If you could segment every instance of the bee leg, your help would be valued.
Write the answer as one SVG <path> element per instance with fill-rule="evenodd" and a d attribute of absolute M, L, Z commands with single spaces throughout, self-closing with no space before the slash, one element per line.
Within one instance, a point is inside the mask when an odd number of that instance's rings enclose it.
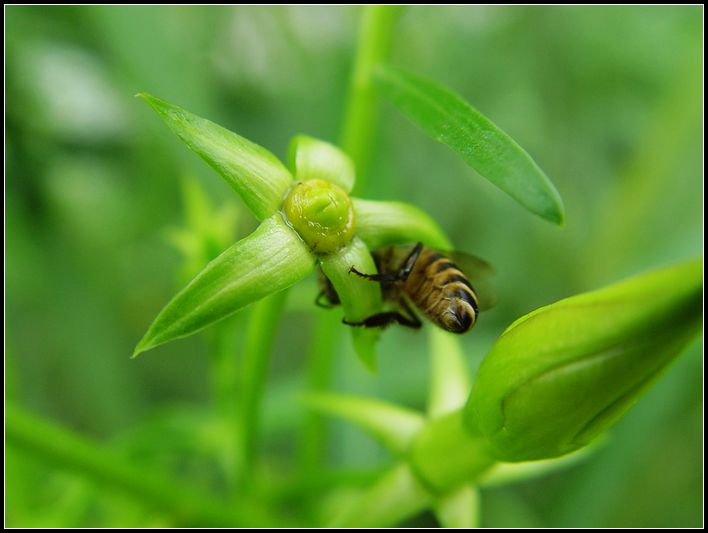
<path fill-rule="evenodd" d="M 411 309 L 407 302 L 404 298 L 399 298 L 399 304 L 403 311 L 408 315 L 408 319 L 411 324 L 403 324 L 414 329 L 419 329 L 422 324 L 417 316 Z"/>
<path fill-rule="evenodd" d="M 419 329 L 422 325 L 419 319 L 414 315 L 407 317 L 400 313 L 395 311 L 390 312 L 385 312 L 373 315 L 359 322 L 352 322 L 345 319 L 342 320 L 343 323 L 352 326 L 362 326 L 368 328 L 383 328 L 391 324 L 396 323 L 414 329 Z"/>
<path fill-rule="evenodd" d="M 362 273 L 353 267 L 350 267 L 349 272 L 357 275 L 371 281 L 386 282 L 390 282 L 405 281 L 410 274 L 422 251 L 423 247 L 423 243 L 419 241 L 403 262 L 397 272 L 385 274 L 375 274 L 371 275 Z"/>
<path fill-rule="evenodd" d="M 321 308 L 325 309 L 329 309 L 333 308 L 338 305 L 333 303 L 328 299 L 326 297 L 326 292 L 322 289 L 315 300 L 315 305 Z M 324 301 L 323 299 L 324 296 Z"/>

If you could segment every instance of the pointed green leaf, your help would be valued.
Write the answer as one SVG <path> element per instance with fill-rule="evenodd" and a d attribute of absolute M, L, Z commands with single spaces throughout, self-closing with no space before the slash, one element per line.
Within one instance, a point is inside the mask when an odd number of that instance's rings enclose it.
<path fill-rule="evenodd" d="M 328 527 L 354 527 L 358 528 L 371 527 L 390 527 L 422 511 L 432 501 L 432 496 L 420 482 L 407 464 L 399 464 L 386 473 L 371 487 L 349 505 L 342 510 Z"/>
<path fill-rule="evenodd" d="M 351 192 L 355 179 L 355 169 L 352 161 L 347 154 L 332 144 L 304 135 L 299 135 L 292 140 L 289 149 L 288 162 L 290 169 L 297 180 L 319 179 L 333 182 L 347 192 Z"/>
<path fill-rule="evenodd" d="M 215 322 L 268 295 L 287 288 L 303 278 L 314 269 L 315 258 L 297 235 L 283 221 L 279 213 L 265 220 L 252 235 L 236 243 L 211 262 L 178 294 L 162 310 L 136 348 L 134 356 L 149 349 L 172 340 L 190 335 Z"/>
<path fill-rule="evenodd" d="M 175 521 L 170 524 L 179 527 L 252 527 L 269 524 L 274 528 L 273 519 L 264 523 L 264 514 L 246 503 L 238 502 L 221 503 L 214 493 L 186 483 L 180 477 L 166 475 L 166 471 L 160 465 L 129 457 L 114 447 L 88 438 L 28 412 L 14 405 L 7 405 L 5 409 L 5 436 L 8 444 L 33 455 L 47 464 L 49 470 L 60 468 L 91 481 L 102 490 L 119 492 L 143 505 L 172 517 Z"/>
<path fill-rule="evenodd" d="M 506 461 L 524 461 L 550 458 L 566 454 L 585 446 L 620 418 L 700 330 L 702 317 L 702 259 L 632 278 L 606 288 L 566 299 L 539 309 L 518 320 L 505 331 L 482 363 L 465 410 L 467 427 L 480 430 L 490 442 L 490 452 L 499 459 Z"/>
<path fill-rule="evenodd" d="M 369 281 L 350 272 L 350 268 L 354 267 L 359 271 L 365 273 L 375 273 L 376 269 L 373 259 L 367 247 L 361 239 L 355 237 L 348 245 L 335 252 L 320 257 L 320 264 L 323 271 L 334 287 L 340 299 L 345 317 L 348 321 L 358 322 L 381 311 L 382 297 L 379 283 Z M 378 329 L 369 329 L 361 327 L 352 327 L 352 336 L 354 347 L 359 357 L 372 372 L 376 368 L 375 351 L 375 346 L 380 333 Z"/>
<path fill-rule="evenodd" d="M 471 389 L 469 371 L 466 365 L 461 345 L 458 337 L 439 328 L 429 328 L 429 347 L 431 370 L 431 383 L 428 407 L 428 413 L 431 418 L 437 418 L 452 411 L 460 409 L 465 403 Z"/>
<path fill-rule="evenodd" d="M 435 504 L 435 514 L 441 526 L 445 528 L 475 528 L 479 527 L 480 512 L 480 504 L 479 491 L 475 486 L 469 485 L 465 485 L 439 498 Z"/>
<path fill-rule="evenodd" d="M 374 436 L 379 441 L 390 450 L 399 454 L 405 453 L 414 436 L 423 426 L 425 421 L 422 415 L 418 412 L 385 402 L 364 397 L 346 395 L 321 393 L 307 395 L 302 398 L 307 406 L 322 413 L 343 418 L 357 425 Z"/>
<path fill-rule="evenodd" d="M 178 137 L 193 151 L 203 159 L 223 177 L 230 186 L 234 188 L 244 202 L 260 221 L 278 211 L 284 195 L 292 181 L 292 176 L 278 159 L 269 151 L 226 129 L 210 121 L 194 115 L 175 105 L 145 93 L 137 94 L 155 110 Z"/>
<path fill-rule="evenodd" d="M 449 146 L 471 167 L 532 212 L 556 224 L 563 224 L 564 212 L 561 198 L 552 183 L 537 164 L 513 139 L 454 92 L 425 78 L 394 68 L 381 66 L 376 73 L 376 81 L 380 90 L 407 118 L 420 127 L 433 139 Z"/>
<path fill-rule="evenodd" d="M 372 250 L 391 244 L 400 244 L 422 242 L 428 246 L 444 250 L 452 249 L 451 243 L 437 224 L 431 217 L 421 210 L 406 203 L 396 202 L 369 201 L 356 198 L 352 198 L 356 220 L 357 234 L 367 245 Z"/>

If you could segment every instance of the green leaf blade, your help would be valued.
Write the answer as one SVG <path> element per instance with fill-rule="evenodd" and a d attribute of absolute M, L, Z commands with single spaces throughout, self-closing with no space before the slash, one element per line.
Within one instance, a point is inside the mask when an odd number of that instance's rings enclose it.
<path fill-rule="evenodd" d="M 141 98 L 156 111 L 167 125 L 187 146 L 216 170 L 239 195 L 247 206 L 259 220 L 263 220 L 277 211 L 288 188 L 292 181 L 292 176 L 280 161 L 268 150 L 208 120 L 204 119 L 170 103 L 145 93 L 136 95 Z"/>
<path fill-rule="evenodd" d="M 264 297 L 289 287 L 314 270 L 315 258 L 300 239 L 284 222 L 278 213 L 263 222 L 252 235 L 236 243 L 211 262 L 179 293 L 162 310 L 136 348 L 133 358 L 142 352 L 175 339 L 190 335 Z"/>
<path fill-rule="evenodd" d="M 454 92 L 425 78 L 395 68 L 382 66 L 376 72 L 375 80 L 382 94 L 387 98 L 411 121 L 423 129 L 431 138 L 450 147 L 471 167 L 532 212 L 553 223 L 563 225 L 564 211 L 561 197 L 550 180 L 530 156 L 513 139 Z"/>
<path fill-rule="evenodd" d="M 405 454 L 414 437 L 421 430 L 426 420 L 420 413 L 406 408 L 369 398 L 349 395 L 320 393 L 303 396 L 304 403 L 310 408 L 320 412 L 345 419 L 355 424 L 371 434 L 380 442 L 390 450 L 398 454 Z"/>

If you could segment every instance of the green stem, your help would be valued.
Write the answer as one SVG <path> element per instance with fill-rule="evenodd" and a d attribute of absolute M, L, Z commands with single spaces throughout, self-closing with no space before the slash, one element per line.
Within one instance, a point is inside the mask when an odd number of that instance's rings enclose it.
<path fill-rule="evenodd" d="M 233 428 L 224 432 L 225 438 L 220 450 L 220 461 L 223 466 L 227 479 L 231 484 L 235 479 L 237 466 L 236 461 L 238 454 L 235 436 L 238 432 L 238 428 L 233 427 L 238 416 L 239 396 L 237 358 L 236 339 L 242 337 L 243 321 L 240 314 L 214 325 L 212 334 L 209 338 L 212 359 L 210 367 L 210 375 L 211 393 L 215 411 L 221 424 L 226 428 Z"/>
<path fill-rule="evenodd" d="M 62 467 L 122 491 L 149 507 L 167 513 L 182 525 L 220 526 L 245 526 L 263 522 L 259 519 L 254 520 L 251 510 L 244 513 L 245 505 L 238 508 L 220 503 L 211 495 L 201 494 L 194 489 L 185 487 L 161 472 L 154 471 L 144 465 L 136 465 L 123 456 L 91 440 L 24 411 L 16 406 L 8 405 L 6 409 L 6 441 L 22 450 L 30 452 L 54 466 Z"/>
<path fill-rule="evenodd" d="M 354 192 L 358 193 L 366 188 L 366 180 L 373 141 L 373 135 L 378 117 L 378 103 L 372 77 L 375 67 L 387 59 L 391 46 L 393 28 L 401 11 L 401 6 L 379 6 L 373 5 L 365 7 L 359 34 L 359 39 L 349 90 L 345 112 L 340 145 L 354 160 L 357 170 L 357 178 Z"/>
<path fill-rule="evenodd" d="M 237 437 L 239 444 L 240 458 L 239 465 L 241 470 L 239 477 L 244 486 L 248 486 L 253 470 L 256 445 L 259 430 L 261 401 L 268 368 L 269 358 L 278 323 L 283 310 L 288 291 L 282 291 L 262 299 L 253 305 L 246 328 L 246 334 L 240 378 L 240 399 Z"/>
<path fill-rule="evenodd" d="M 234 320 L 227 320 L 216 325 L 209 339 L 210 351 L 212 358 L 212 364 L 210 370 L 211 394 L 215 409 L 225 419 L 233 418 L 233 411 L 237 402 L 235 398 L 237 387 L 237 373 L 235 353 L 236 352 L 233 340 L 236 336 L 234 330 L 236 324 Z"/>
<path fill-rule="evenodd" d="M 308 354 L 307 375 L 307 391 L 311 393 L 324 392 L 329 388 L 336 345 L 340 336 L 341 316 L 336 313 L 320 311 L 317 315 L 312 341 Z M 327 430 L 327 423 L 322 416 L 308 409 L 306 413 L 299 439 L 298 459 L 302 476 L 306 479 L 321 466 L 326 455 L 325 445 Z"/>
<path fill-rule="evenodd" d="M 352 72 L 340 139 L 340 145 L 354 161 L 357 170 L 356 189 L 361 190 L 366 186 L 365 177 L 372 144 L 372 133 L 375 129 L 378 116 L 376 98 L 372 78 L 374 66 L 386 60 L 390 49 L 392 29 L 401 10 L 401 6 L 366 6 L 364 11 L 360 29 L 357 50 Z M 318 313 L 313 340 L 308 353 L 308 392 L 321 392 L 328 390 L 331 379 L 333 356 L 341 329 L 340 316 L 333 313 Z M 299 460 L 303 475 L 313 472 L 323 461 L 325 455 L 326 423 L 320 414 L 307 414 L 299 441 Z"/>

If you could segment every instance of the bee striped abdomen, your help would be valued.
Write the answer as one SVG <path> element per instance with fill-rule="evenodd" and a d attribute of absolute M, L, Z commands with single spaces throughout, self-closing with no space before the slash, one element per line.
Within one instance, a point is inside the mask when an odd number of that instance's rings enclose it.
<path fill-rule="evenodd" d="M 469 330 L 475 323 L 478 311 L 478 302 L 475 292 L 464 273 L 448 258 L 438 253 L 428 249 L 424 249 L 404 285 L 404 290 L 419 310 L 425 314 L 429 319 L 444 329 L 457 333 L 463 333 Z"/>

